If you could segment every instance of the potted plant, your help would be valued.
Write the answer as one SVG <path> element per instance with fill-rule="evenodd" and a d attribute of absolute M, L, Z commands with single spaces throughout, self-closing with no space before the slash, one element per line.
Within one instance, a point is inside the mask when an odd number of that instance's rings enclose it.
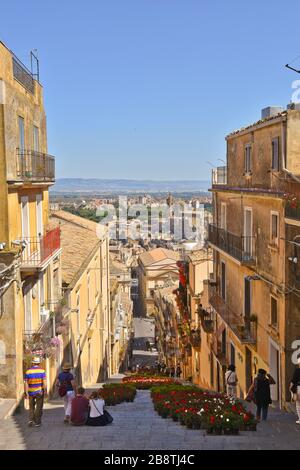
<path fill-rule="evenodd" d="M 222 421 L 222 425 L 223 431 L 225 435 L 235 435 L 239 434 L 239 430 L 241 426 L 242 422 L 240 415 L 236 414 L 237 413 L 225 412 L 223 416 Z"/>

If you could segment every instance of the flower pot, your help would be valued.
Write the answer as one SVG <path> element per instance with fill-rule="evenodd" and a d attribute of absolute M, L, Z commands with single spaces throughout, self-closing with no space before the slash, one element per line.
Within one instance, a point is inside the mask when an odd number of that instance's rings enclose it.
<path fill-rule="evenodd" d="M 229 428 L 231 429 L 224 429 L 224 434 L 227 435 L 235 435 L 239 434 L 239 430 L 237 429 L 233 429 Z"/>
<path fill-rule="evenodd" d="M 245 430 L 250 431 L 257 431 L 257 423 L 253 423 L 255 424 L 247 425 L 245 429 Z"/>
<path fill-rule="evenodd" d="M 222 435 L 222 429 L 220 428 L 215 428 L 214 431 L 214 435 Z"/>

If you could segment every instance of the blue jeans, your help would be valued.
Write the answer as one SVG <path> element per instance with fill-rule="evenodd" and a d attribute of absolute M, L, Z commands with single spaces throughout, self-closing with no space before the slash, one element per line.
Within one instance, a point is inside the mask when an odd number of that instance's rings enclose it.
<path fill-rule="evenodd" d="M 256 415 L 258 419 L 260 419 L 262 414 L 262 420 L 266 420 L 268 415 L 268 411 L 269 405 L 267 405 L 257 404 L 257 410 Z"/>

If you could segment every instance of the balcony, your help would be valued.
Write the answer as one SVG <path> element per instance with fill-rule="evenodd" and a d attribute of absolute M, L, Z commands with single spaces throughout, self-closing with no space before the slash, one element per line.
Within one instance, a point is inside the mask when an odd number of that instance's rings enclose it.
<path fill-rule="evenodd" d="M 202 328 L 205 333 L 213 333 L 215 328 L 215 322 L 213 317 L 213 313 L 210 311 L 205 310 L 200 307 L 199 306 L 198 312 L 200 319 Z"/>
<path fill-rule="evenodd" d="M 17 179 L 25 181 L 44 181 L 55 182 L 55 158 L 49 155 L 31 150 L 25 150 L 17 149 Z"/>
<path fill-rule="evenodd" d="M 250 318 L 247 322 L 244 316 L 245 315 L 241 314 L 240 315 L 231 308 L 218 293 L 216 287 L 210 287 L 209 294 L 209 300 L 210 304 L 219 315 L 226 324 L 232 331 L 241 343 L 248 344 L 256 344 L 257 336 L 257 331 L 256 322 L 250 322 Z"/>
<path fill-rule="evenodd" d="M 221 166 L 212 170 L 212 184 L 213 186 L 222 185 L 226 185 L 227 183 L 227 167 L 225 166 Z"/>
<path fill-rule="evenodd" d="M 300 221 L 300 207 L 294 207 L 290 205 L 286 205 L 285 210 L 285 217 L 289 219 L 294 219 L 292 220 Z"/>
<path fill-rule="evenodd" d="M 26 90 L 32 94 L 34 94 L 35 90 L 35 81 L 32 74 L 25 66 L 17 57 L 13 56 L 13 73 L 14 79 L 18 81 Z"/>
<path fill-rule="evenodd" d="M 197 329 L 192 329 L 190 335 L 190 343 L 194 349 L 200 349 L 201 347 L 201 331 L 198 327 Z"/>
<path fill-rule="evenodd" d="M 21 270 L 30 270 L 43 269 L 47 263 L 60 249 L 60 231 L 59 227 L 58 227 L 47 232 L 44 236 L 40 237 L 21 238 L 20 241 L 23 248 L 21 256 Z"/>
<path fill-rule="evenodd" d="M 221 250 L 225 252 L 237 260 L 242 264 L 247 265 L 252 265 L 256 263 L 255 250 L 255 236 L 238 236 L 219 227 L 213 224 L 209 224 L 208 233 L 208 242 Z"/>

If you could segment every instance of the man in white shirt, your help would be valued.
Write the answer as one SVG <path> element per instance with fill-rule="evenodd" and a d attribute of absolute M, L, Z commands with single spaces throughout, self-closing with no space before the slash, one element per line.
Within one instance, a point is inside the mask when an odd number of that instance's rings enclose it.
<path fill-rule="evenodd" d="M 233 364 L 229 365 L 228 369 L 225 374 L 225 382 L 226 386 L 227 396 L 232 397 L 237 397 L 237 385 L 238 381 L 237 376 L 235 371 L 235 367 Z"/>

